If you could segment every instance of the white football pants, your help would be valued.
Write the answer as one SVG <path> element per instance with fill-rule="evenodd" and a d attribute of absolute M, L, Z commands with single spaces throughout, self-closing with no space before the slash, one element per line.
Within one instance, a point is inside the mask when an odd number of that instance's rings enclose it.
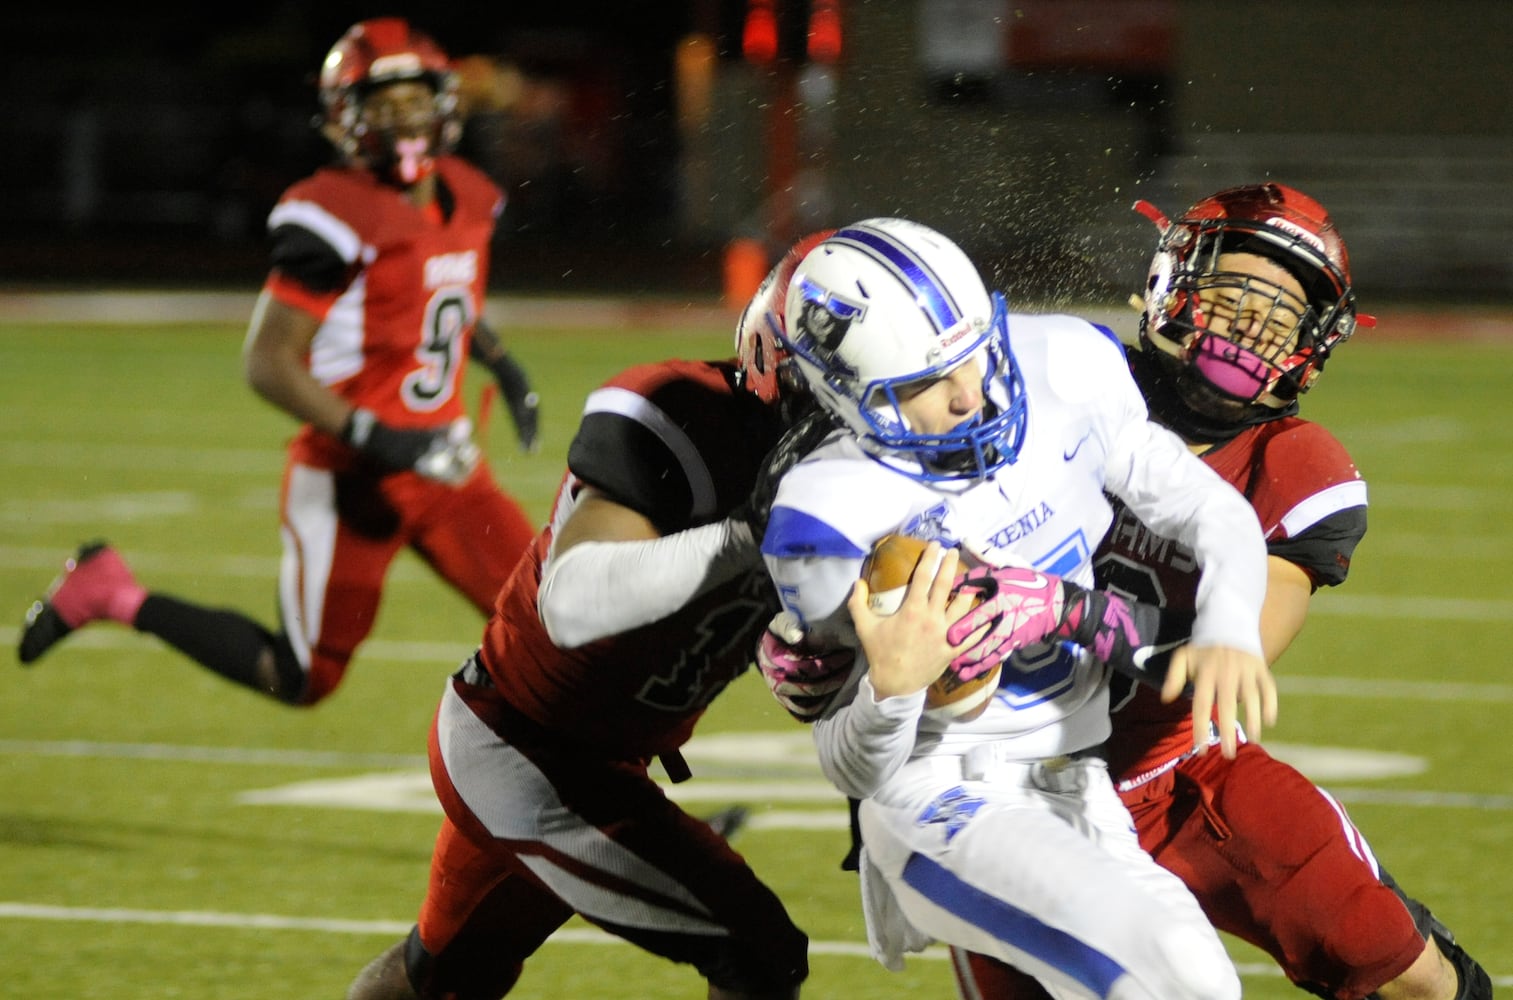
<path fill-rule="evenodd" d="M 994 760 L 996 747 L 988 743 L 964 755 L 927 756 L 911 761 L 862 807 L 864 907 L 875 956 L 895 969 L 903 951 L 920 948 L 924 937 L 999 958 L 1036 977 L 1059 997 L 1090 997 L 1099 1000 L 1239 1000 L 1240 981 L 1220 939 L 1185 886 L 1140 848 L 1129 814 L 1114 791 L 1103 762 L 1095 757 L 1031 763 Z"/>

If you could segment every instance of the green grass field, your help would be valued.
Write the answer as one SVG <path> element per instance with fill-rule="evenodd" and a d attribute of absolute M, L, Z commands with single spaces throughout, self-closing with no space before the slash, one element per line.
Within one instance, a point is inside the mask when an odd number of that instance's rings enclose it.
<path fill-rule="evenodd" d="M 419 901 L 437 817 L 424 775 L 424 737 L 443 679 L 474 644 L 482 627 L 472 611 L 408 557 L 395 569 L 378 629 L 333 699 L 313 710 L 286 709 L 221 681 L 151 641 L 109 624 L 83 631 L 31 669 L 10 664 L 0 681 L 0 994 L 31 1000 L 274 1000 L 339 997 L 362 963 L 408 929 Z M 1505 723 L 1513 704 L 1506 652 L 1513 647 L 1513 539 L 1506 515 L 1513 488 L 1513 413 L 1506 400 L 1513 339 L 1497 344 L 1379 338 L 1366 331 L 1344 349 L 1305 408 L 1347 443 L 1371 484 L 1372 524 L 1346 587 L 1317 599 L 1312 624 L 1282 662 L 1282 718 L 1267 740 L 1340 797 L 1399 881 L 1434 907 L 1504 988 L 1513 982 L 1513 746 Z M 0 641 L 13 649 L 22 613 L 80 541 L 103 535 L 118 545 L 150 587 L 272 618 L 282 446 L 293 426 L 240 383 L 240 324 L 26 325 L 0 319 Z M 749 803 L 754 819 L 735 843 L 784 898 L 815 943 L 808 997 L 952 997 L 948 966 L 933 952 L 892 975 L 867 958 L 854 877 L 837 869 L 846 842 L 843 808 L 814 768 L 805 732 L 777 710 L 757 678 L 743 678 L 712 711 L 688 755 L 697 777 L 675 791 L 696 812 Z M 633 361 L 726 353 L 729 329 L 517 329 L 498 318 L 544 397 L 545 444 L 539 456 L 519 456 L 502 413 L 495 416 L 485 442 L 499 478 L 543 519 L 584 394 L 604 377 Z M 697 975 L 606 940 L 578 922 L 531 961 L 516 997 L 703 997 Z M 1260 952 L 1234 944 L 1249 998 L 1298 997 Z"/>

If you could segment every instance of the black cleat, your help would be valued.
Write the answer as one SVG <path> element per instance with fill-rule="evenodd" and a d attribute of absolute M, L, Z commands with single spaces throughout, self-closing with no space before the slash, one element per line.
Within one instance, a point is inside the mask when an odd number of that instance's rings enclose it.
<path fill-rule="evenodd" d="M 76 554 L 66 561 L 64 571 L 50 585 L 45 595 L 30 606 L 25 616 L 18 646 L 18 658 L 23 665 L 29 665 L 82 624 L 98 616 L 89 613 L 85 608 L 97 600 L 100 582 L 94 579 L 70 581 L 79 568 L 106 552 L 114 565 L 106 568 L 106 574 L 87 574 L 113 580 L 116 576 L 116 565 L 131 578 L 118 557 L 103 541 L 93 541 L 80 547 Z M 71 626 L 65 618 L 65 612 L 75 619 Z M 65 607 L 62 613 L 57 605 L 60 596 Z"/>
<path fill-rule="evenodd" d="M 37 659 L 48 649 L 73 631 L 62 619 L 46 599 L 38 599 L 29 607 L 21 633 L 18 655 L 22 665 L 29 665 Z"/>

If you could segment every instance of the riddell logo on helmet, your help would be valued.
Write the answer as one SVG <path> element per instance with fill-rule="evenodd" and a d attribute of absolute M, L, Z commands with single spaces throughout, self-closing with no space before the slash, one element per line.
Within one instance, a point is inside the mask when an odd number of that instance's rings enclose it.
<path fill-rule="evenodd" d="M 965 317 L 943 332 L 938 345 L 939 349 L 948 349 L 963 338 L 974 333 L 977 327 L 971 318 Z"/>
<path fill-rule="evenodd" d="M 1307 243 L 1321 253 L 1325 253 L 1326 249 L 1323 241 L 1314 233 L 1288 220 L 1281 218 L 1266 219 L 1266 225 L 1281 229 Z"/>

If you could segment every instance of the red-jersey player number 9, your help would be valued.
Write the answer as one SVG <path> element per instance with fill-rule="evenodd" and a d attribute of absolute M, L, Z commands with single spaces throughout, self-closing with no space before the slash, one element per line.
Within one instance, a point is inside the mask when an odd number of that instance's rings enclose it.
<path fill-rule="evenodd" d="M 428 305 L 420 343 L 414 352 L 420 366 L 405 377 L 402 386 L 402 395 L 407 406 L 416 412 L 431 412 L 452 398 L 456 387 L 456 374 L 464 363 L 464 331 L 470 328 L 474 320 L 471 298 L 466 288 L 441 288 L 433 295 Z"/>

